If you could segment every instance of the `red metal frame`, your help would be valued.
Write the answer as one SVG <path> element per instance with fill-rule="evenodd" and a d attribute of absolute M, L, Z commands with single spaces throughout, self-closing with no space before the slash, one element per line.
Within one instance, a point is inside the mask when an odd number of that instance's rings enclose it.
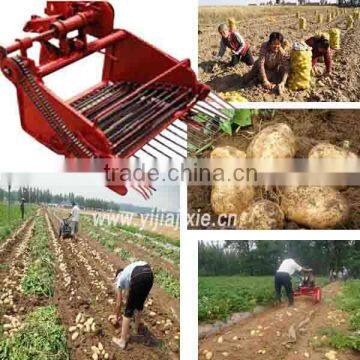
<path fill-rule="evenodd" d="M 20 51 L 20 58 L 30 72 L 36 85 L 48 103 L 60 117 L 69 130 L 90 150 L 94 157 L 110 158 L 114 156 L 108 139 L 98 127 L 70 105 L 72 101 L 64 101 L 46 87 L 44 80 L 46 76 L 88 56 L 96 52 L 105 51 L 102 73 L 102 82 L 93 87 L 109 82 L 130 81 L 140 83 L 144 89 L 154 83 L 168 83 L 191 90 L 192 101 L 186 106 L 173 114 L 144 138 L 124 153 L 123 157 L 130 157 L 145 144 L 175 120 L 185 116 L 195 102 L 206 98 L 211 89 L 197 81 L 195 73 L 191 69 L 189 60 L 179 61 L 125 30 L 114 29 L 114 10 L 108 2 L 76 1 L 48 1 L 45 11 L 47 17 L 32 16 L 24 27 L 25 31 L 38 33 L 38 35 L 17 40 L 8 47 L 0 47 L 0 61 L 2 72 L 16 86 L 22 128 L 40 142 L 57 153 L 69 157 L 75 156 L 59 137 L 25 91 L 22 80 L 24 76 L 18 63 L 9 55 Z M 39 42 L 41 46 L 38 64 L 28 57 L 27 51 L 35 42 Z M 54 38 L 60 42 L 58 47 L 49 42 Z M 77 36 L 71 38 L 67 35 L 76 30 Z M 95 37 L 94 41 L 89 41 L 88 35 Z"/>

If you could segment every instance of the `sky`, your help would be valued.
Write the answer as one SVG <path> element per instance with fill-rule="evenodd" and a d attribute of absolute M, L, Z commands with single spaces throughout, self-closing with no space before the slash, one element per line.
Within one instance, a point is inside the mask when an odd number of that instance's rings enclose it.
<path fill-rule="evenodd" d="M 36 173 L 32 174 L 2 174 L 0 177 L 0 188 L 6 188 L 10 182 L 13 190 L 17 190 L 21 186 L 28 186 L 37 187 L 43 189 L 48 189 L 53 193 L 66 193 L 73 192 L 74 194 L 90 198 L 96 198 L 108 201 L 114 201 L 121 204 L 130 204 L 138 206 L 151 207 L 156 207 L 160 210 L 165 211 L 171 211 L 178 212 L 180 207 L 179 202 L 179 185 L 171 184 L 159 186 L 155 186 L 157 190 L 149 200 L 146 200 L 135 191 L 130 189 L 127 195 L 123 197 L 110 190 L 104 186 L 104 178 L 103 174 L 91 174 L 63 173 L 43 174 Z"/>

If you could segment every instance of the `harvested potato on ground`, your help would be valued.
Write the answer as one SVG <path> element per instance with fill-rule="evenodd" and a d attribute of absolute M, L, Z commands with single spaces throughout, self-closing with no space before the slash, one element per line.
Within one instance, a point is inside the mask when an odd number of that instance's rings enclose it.
<path fill-rule="evenodd" d="M 237 227 L 240 229 L 269 230 L 278 229 L 283 229 L 284 225 L 284 214 L 279 205 L 275 203 L 268 200 L 261 200 L 249 206 L 239 217 Z"/>
<path fill-rule="evenodd" d="M 212 208 L 215 214 L 239 214 L 249 206 L 255 195 L 255 191 L 253 186 L 242 183 L 231 182 L 225 181 L 217 181 L 212 183 L 211 202 Z M 236 166 L 235 163 L 236 159 L 246 159 L 246 154 L 234 147 L 228 146 L 223 147 L 219 147 L 214 149 L 210 156 L 213 159 L 226 159 L 226 162 L 221 167 L 224 171 L 225 176 L 224 179 L 232 178 L 231 175 Z"/>
<path fill-rule="evenodd" d="M 324 158 L 335 159 L 356 159 L 358 158 L 356 154 L 348 150 L 329 143 L 319 143 L 310 150 L 309 155 L 308 154 L 309 159 L 320 159 Z"/>
<path fill-rule="evenodd" d="M 310 162 L 310 167 L 311 171 L 317 171 L 321 167 L 323 171 L 335 172 L 339 173 L 336 178 L 338 182 L 336 184 L 336 189 L 344 189 L 347 187 L 341 184 L 345 184 L 347 177 L 345 174 L 339 174 L 342 172 L 346 172 L 350 170 L 355 165 L 346 161 L 349 160 L 357 160 L 358 156 L 354 153 L 346 149 L 333 145 L 329 143 L 320 143 L 311 149 L 308 156 L 310 160 L 315 160 L 315 162 Z M 329 162 L 325 164 L 319 164 L 316 160 L 320 159 L 329 159 Z"/>
<path fill-rule="evenodd" d="M 301 186 L 297 187 L 285 187 L 281 189 L 281 207 L 288 219 L 305 226 L 316 229 L 320 229 L 333 228 L 344 223 L 347 219 L 349 211 L 349 206 L 347 201 L 340 192 L 331 187 Z"/>
<path fill-rule="evenodd" d="M 290 127 L 286 124 L 282 123 L 278 123 L 267 127 L 260 131 L 253 139 L 250 143 L 247 149 L 247 158 L 261 159 L 268 158 L 291 158 L 295 156 L 297 148 L 296 143 L 296 139 Z"/>

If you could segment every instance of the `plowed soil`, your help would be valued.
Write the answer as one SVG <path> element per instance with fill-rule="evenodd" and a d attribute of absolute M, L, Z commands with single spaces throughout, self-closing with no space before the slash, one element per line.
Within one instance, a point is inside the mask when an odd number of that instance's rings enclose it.
<path fill-rule="evenodd" d="M 126 350 L 120 350 L 112 341 L 113 336 L 119 338 L 121 329 L 113 326 L 108 320 L 109 315 L 113 315 L 115 298 L 114 285 L 114 277 L 116 269 L 127 265 L 117 256 L 109 251 L 96 241 L 81 234 L 76 243 L 70 240 L 61 240 L 57 238 L 58 219 L 56 214 L 42 210 L 42 214 L 45 218 L 48 232 L 50 248 L 56 255 L 56 278 L 54 286 L 55 292 L 52 298 L 33 297 L 22 294 L 18 285 L 25 270 L 28 255 L 26 246 L 32 235 L 33 220 L 31 219 L 19 230 L 13 240 L 8 242 L 0 254 L 1 260 L 0 275 L 2 280 L 9 277 L 13 282 L 11 286 L 14 296 L 14 304 L 20 317 L 24 316 L 40 305 L 53 304 L 57 306 L 61 321 L 66 329 L 76 324 L 75 319 L 79 312 L 83 313 L 86 318 L 93 317 L 96 324 L 96 332 L 81 333 L 75 341 L 70 338 L 72 333 L 68 332 L 68 346 L 71 359 L 81 360 L 90 359 L 92 355 L 91 347 L 101 342 L 109 355 L 109 359 L 178 359 L 180 330 L 179 319 L 179 303 L 155 284 L 145 306 L 143 317 L 144 332 L 142 336 L 132 335 Z M 64 271 L 72 277 L 69 286 L 65 286 Z M 6 307 L 0 307 L 0 317 L 4 314 L 13 315 Z M 171 321 L 171 327 L 165 327 L 165 320 Z"/>
<path fill-rule="evenodd" d="M 213 352 L 213 360 L 228 358 L 236 360 L 264 359 L 269 360 L 299 360 L 303 359 L 320 360 L 326 359 L 325 354 L 332 349 L 325 347 L 318 347 L 312 345 L 322 339 L 318 332 L 322 328 L 332 327 L 345 328 L 347 317 L 346 313 L 336 310 L 333 301 L 334 297 L 340 290 L 340 283 L 332 283 L 323 288 L 323 301 L 319 304 L 314 304 L 311 298 L 305 297 L 296 297 L 294 307 L 288 307 L 286 302 L 243 321 L 225 330 L 200 341 L 199 350 L 199 359 L 205 359 L 204 350 Z M 351 351 L 337 351 L 336 360 L 354 360 L 359 358 L 359 354 Z M 289 330 L 292 325 L 295 329 L 296 341 L 289 342 Z"/>
<path fill-rule="evenodd" d="M 337 7 L 331 6 L 276 6 L 252 6 L 222 7 L 199 7 L 199 68 L 200 80 L 204 82 L 217 92 L 236 91 L 249 101 L 335 101 L 359 101 L 360 97 L 360 50 L 357 45 L 360 37 L 360 23 L 356 22 L 352 29 L 346 30 L 346 19 L 353 10 L 347 9 L 345 14 L 341 13 L 330 22 L 326 21 L 327 13 L 336 11 Z M 330 78 L 319 76 L 313 77 L 311 88 L 307 90 L 294 92 L 287 89 L 283 95 L 279 96 L 259 86 L 242 84 L 241 77 L 251 69 L 244 64 L 240 64 L 233 68 L 226 66 L 230 59 L 229 50 L 220 63 L 213 62 L 212 52 L 218 50 L 220 39 L 216 29 L 220 23 L 226 22 L 229 17 L 234 17 L 238 25 L 238 31 L 250 44 L 253 49 L 254 55 L 258 57 L 261 44 L 266 41 L 270 33 L 274 31 L 280 31 L 289 43 L 305 40 L 319 32 L 327 31 L 332 28 L 338 28 L 342 31 L 341 49 L 334 52 L 333 72 Z M 307 19 L 307 30 L 299 30 L 299 20 L 296 16 L 298 12 Z M 316 11 L 324 16 L 324 24 L 318 24 L 316 18 Z M 319 64 L 319 69 L 323 72 L 324 64 Z"/>

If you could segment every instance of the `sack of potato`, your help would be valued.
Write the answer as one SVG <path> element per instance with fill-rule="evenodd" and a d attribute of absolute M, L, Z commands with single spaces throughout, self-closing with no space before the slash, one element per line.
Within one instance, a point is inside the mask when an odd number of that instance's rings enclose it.
<path fill-rule="evenodd" d="M 254 203 L 247 208 L 238 218 L 237 227 L 244 230 L 266 230 L 283 229 L 285 219 L 284 214 L 279 205 L 275 203 L 268 200 L 262 200 Z"/>
<path fill-rule="evenodd" d="M 255 195 L 255 191 L 253 186 L 241 183 L 222 181 L 216 181 L 212 183 L 211 201 L 211 205 L 214 213 L 218 215 L 223 214 L 239 214 L 249 206 Z M 225 179 L 231 178 L 236 159 L 245 159 L 246 155 L 245 152 L 241 151 L 234 147 L 230 146 L 216 147 L 210 155 L 211 159 L 226 159 L 223 164 Z"/>
<path fill-rule="evenodd" d="M 299 186 L 297 187 L 284 187 L 281 191 L 281 207 L 285 214 L 286 218 L 304 226 L 315 229 L 327 229 L 341 226 L 347 220 L 349 212 L 349 206 L 347 201 L 340 192 L 331 187 L 323 186 Z"/>

